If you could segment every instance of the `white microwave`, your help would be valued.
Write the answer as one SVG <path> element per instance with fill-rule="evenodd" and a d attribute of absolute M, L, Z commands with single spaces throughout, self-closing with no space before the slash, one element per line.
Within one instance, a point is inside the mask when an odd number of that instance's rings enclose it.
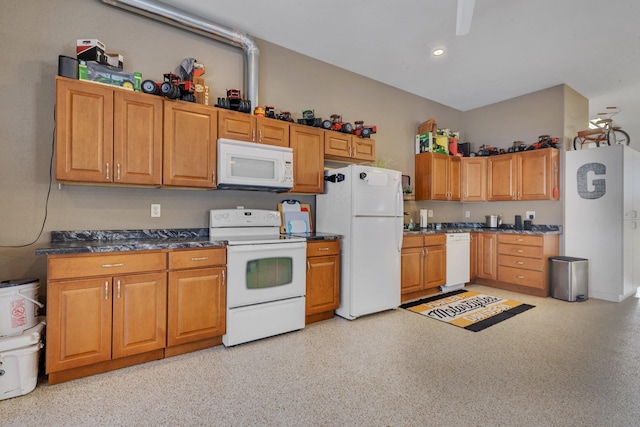
<path fill-rule="evenodd" d="M 221 138 L 217 142 L 217 169 L 218 179 L 217 188 L 225 189 L 259 190 L 281 192 L 290 190 L 293 186 L 293 148 L 268 145 Z"/>

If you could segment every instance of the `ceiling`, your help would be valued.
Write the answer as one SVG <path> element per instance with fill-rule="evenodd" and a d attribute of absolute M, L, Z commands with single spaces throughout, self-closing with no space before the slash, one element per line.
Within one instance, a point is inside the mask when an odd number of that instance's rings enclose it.
<path fill-rule="evenodd" d="M 289 0 L 254 1 L 242 0 L 161 0 L 167 4 L 266 41 L 459 110 L 465 111 L 564 83 L 588 98 L 614 93 L 640 84 L 640 2 L 635 0 L 476 0 L 469 34 L 456 37 L 457 0 L 329 0 L 311 1 Z M 443 56 L 435 57 L 430 53 L 439 46 L 447 50 Z"/>

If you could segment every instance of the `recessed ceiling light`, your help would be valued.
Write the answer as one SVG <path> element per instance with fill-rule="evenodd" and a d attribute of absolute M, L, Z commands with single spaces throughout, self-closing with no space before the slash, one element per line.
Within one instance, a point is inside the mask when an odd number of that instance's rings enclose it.
<path fill-rule="evenodd" d="M 444 54 L 444 49 L 440 48 L 436 48 L 438 49 L 434 49 L 432 53 L 435 56 L 440 56 Z"/>

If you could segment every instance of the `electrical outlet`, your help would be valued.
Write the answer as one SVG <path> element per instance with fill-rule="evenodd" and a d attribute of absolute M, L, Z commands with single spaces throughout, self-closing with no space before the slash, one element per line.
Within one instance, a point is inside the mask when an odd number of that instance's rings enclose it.
<path fill-rule="evenodd" d="M 526 211 L 526 215 L 525 219 L 531 220 L 535 219 L 535 211 Z"/>
<path fill-rule="evenodd" d="M 428 210 L 428 216 L 429 218 L 433 217 L 433 210 Z"/>
<path fill-rule="evenodd" d="M 465 211 L 465 217 L 468 218 L 470 217 L 470 211 Z"/>
<path fill-rule="evenodd" d="M 160 217 L 161 215 L 161 205 L 159 204 L 151 204 L 151 217 Z"/>

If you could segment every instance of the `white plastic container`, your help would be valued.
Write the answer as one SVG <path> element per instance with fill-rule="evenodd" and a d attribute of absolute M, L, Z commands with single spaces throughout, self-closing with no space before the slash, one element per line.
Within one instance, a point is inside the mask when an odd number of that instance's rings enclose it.
<path fill-rule="evenodd" d="M 8 280 L 0 282 L 0 337 L 5 336 L 12 336 L 21 334 L 24 330 L 28 329 L 36 325 L 38 318 L 38 309 L 45 306 L 38 301 L 39 279 L 23 279 L 21 280 Z"/>
<path fill-rule="evenodd" d="M 2 400 L 26 394 L 34 390 L 37 384 L 40 352 L 43 347 L 42 336 L 45 325 L 44 317 L 41 317 L 39 323 L 35 326 L 24 331 L 21 335 L 0 338 L 0 400 Z"/>

